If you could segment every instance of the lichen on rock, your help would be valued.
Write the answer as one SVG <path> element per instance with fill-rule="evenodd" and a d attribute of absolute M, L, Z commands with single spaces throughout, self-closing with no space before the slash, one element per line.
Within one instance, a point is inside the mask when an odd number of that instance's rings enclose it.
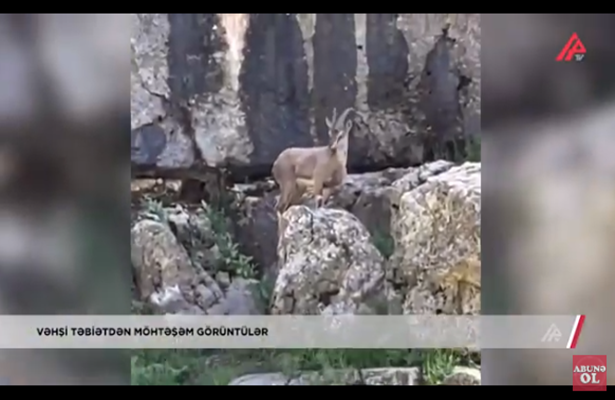
<path fill-rule="evenodd" d="M 216 243 L 227 232 L 215 232 L 211 219 L 202 207 L 189 211 L 178 205 L 174 207 L 156 207 L 157 216 L 145 211 L 135 223 L 131 231 L 131 245 L 133 273 L 139 305 L 151 308 L 153 312 L 161 314 L 234 315 L 244 315 L 261 314 L 264 310 L 259 305 L 255 294 L 258 282 L 252 279 L 246 278 L 217 269 L 221 263 L 230 261 L 219 259 L 229 255 L 221 253 Z"/>
<path fill-rule="evenodd" d="M 463 314 L 468 313 L 475 314 L 480 312 L 480 288 L 466 281 L 480 282 L 480 185 L 481 181 L 480 164 L 474 163 L 465 163 L 429 179 L 423 184 L 401 196 L 399 207 L 392 221 L 391 230 L 395 243 L 395 251 L 390 262 L 388 274 L 389 281 L 396 287 L 402 288 L 404 300 L 403 311 L 408 314 L 433 313 Z M 463 276 L 463 279 L 445 279 L 450 272 L 455 272 L 456 276 Z M 466 267 L 470 272 L 458 273 Z M 466 279 L 469 274 L 473 274 L 474 279 Z M 459 283 L 451 286 L 451 282 Z"/>
<path fill-rule="evenodd" d="M 326 208 L 313 209 L 303 206 L 290 207 L 283 217 L 288 221 L 278 243 L 278 253 L 280 268 L 274 290 L 271 308 L 271 314 L 297 314 L 306 315 L 356 313 L 360 307 L 384 293 L 384 259 L 372 243 L 369 233 L 356 217 L 346 211 Z"/>

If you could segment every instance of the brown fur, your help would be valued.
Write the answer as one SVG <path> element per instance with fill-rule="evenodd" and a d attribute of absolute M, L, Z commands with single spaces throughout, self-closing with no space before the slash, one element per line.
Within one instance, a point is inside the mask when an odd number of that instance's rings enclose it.
<path fill-rule="evenodd" d="M 273 165 L 272 172 L 273 177 L 280 187 L 280 195 L 276 208 L 279 218 L 292 205 L 300 203 L 303 193 L 309 190 L 317 197 L 318 207 L 324 204 L 334 188 L 342 184 L 347 174 L 348 136 L 352 125 L 351 121 L 345 121 L 348 112 L 353 110 L 349 108 L 342 113 L 337 120 L 335 109 L 332 120 L 325 119 L 329 130 L 330 141 L 329 145 L 309 148 L 289 148 L 281 152 Z"/>

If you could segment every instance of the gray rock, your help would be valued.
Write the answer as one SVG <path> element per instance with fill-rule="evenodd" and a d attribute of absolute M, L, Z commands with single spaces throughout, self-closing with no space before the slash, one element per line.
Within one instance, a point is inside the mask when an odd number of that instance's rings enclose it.
<path fill-rule="evenodd" d="M 297 378 L 290 378 L 281 373 L 262 373 L 260 374 L 253 374 L 245 375 L 235 379 L 228 384 L 230 385 L 267 386 L 272 385 L 276 386 L 281 385 L 304 385 L 308 384 Z"/>
<path fill-rule="evenodd" d="M 227 272 L 221 272 L 223 271 L 216 273 L 215 278 L 215 279 L 223 290 L 227 290 L 231 283 L 231 279 L 229 273 Z"/>
<path fill-rule="evenodd" d="M 219 298 L 213 290 L 203 284 L 199 284 L 195 290 L 198 304 L 204 309 L 207 309 L 212 306 L 217 302 Z"/>
<path fill-rule="evenodd" d="M 251 280 L 240 278 L 235 278 L 225 292 L 223 303 L 226 309 L 226 315 L 259 315 L 264 314 L 264 310 L 260 308 L 256 300 L 256 292 L 259 282 L 255 280 Z"/>
<path fill-rule="evenodd" d="M 270 373 L 254 374 L 246 375 L 235 379 L 228 385 L 338 385 L 351 385 L 355 384 L 374 385 L 417 385 L 419 380 L 420 372 L 418 368 L 379 368 L 363 369 L 360 373 L 356 370 L 333 370 L 322 372 L 304 372 L 296 374 L 296 376 L 287 376 L 282 373 Z"/>
<path fill-rule="evenodd" d="M 153 305 L 162 313 L 185 313 L 194 314 L 197 307 L 202 315 L 208 308 L 222 299 L 223 293 L 215 281 L 203 269 L 194 267 L 185 248 L 180 244 L 168 225 L 162 222 L 145 219 L 136 223 L 131 231 L 131 256 L 140 300 Z"/>
<path fill-rule="evenodd" d="M 271 309 L 271 314 L 300 314 L 311 315 L 323 313 L 355 313 L 360 305 L 372 301 L 384 293 L 384 265 L 382 256 L 372 243 L 370 235 L 358 219 L 348 212 L 342 210 L 322 208 L 312 210 L 304 206 L 290 207 L 283 217 L 286 221 L 286 228 L 283 232 L 278 245 L 278 257 L 280 264 L 280 271 L 275 284 Z"/>
<path fill-rule="evenodd" d="M 338 208 L 349 211 L 361 221 L 376 241 L 380 239 L 390 241 L 391 208 L 399 205 L 399 199 L 402 194 L 426 182 L 428 178 L 443 173 L 455 164 L 449 161 L 439 160 L 413 168 L 389 168 L 381 171 L 361 174 L 349 174 L 342 185 L 334 191 L 326 206 L 332 208 Z M 276 214 L 274 210 L 275 200 L 278 193 L 273 180 L 249 184 L 238 184 L 233 188 L 238 198 L 237 203 L 240 214 L 235 220 L 236 237 L 242 251 L 251 257 L 259 267 L 259 272 L 268 279 L 276 279 L 278 272 L 277 256 L 278 226 Z M 306 195 L 303 205 L 314 206 L 310 198 Z"/>
<path fill-rule="evenodd" d="M 353 149 L 349 159 L 350 168 L 382 169 L 394 164 L 409 165 L 421 163 L 441 140 L 450 139 L 451 134 L 474 134 L 480 130 L 480 14 L 132 14 L 131 100 L 132 158 L 133 165 L 176 168 L 193 166 L 202 162 L 210 166 L 227 166 L 241 175 L 266 175 L 278 154 L 287 147 L 320 145 L 327 139 L 324 119 L 335 108 L 355 107 L 357 111 L 351 140 Z M 447 23 L 452 40 L 438 50 L 439 36 Z M 446 118 L 432 118 L 439 110 L 446 110 Z"/>
<path fill-rule="evenodd" d="M 181 291 L 180 287 L 190 286 L 194 276 L 194 272 L 186 251 L 179 243 L 167 225 L 160 222 L 148 220 L 143 220 L 136 223 L 131 232 L 131 256 L 132 264 L 135 269 L 138 289 L 142 300 L 158 299 L 161 303 L 170 298 L 175 298 Z"/>
<path fill-rule="evenodd" d="M 216 257 L 215 248 L 214 233 L 212 229 L 211 223 L 201 208 L 194 211 L 189 211 L 183 207 L 176 205 L 175 207 L 164 209 L 169 223 L 175 230 L 177 238 L 181 244 L 187 251 L 192 262 L 196 266 L 208 271 L 213 271 Z"/>
<path fill-rule="evenodd" d="M 385 367 L 381 368 L 363 369 L 362 373 L 365 384 L 372 385 L 399 385 L 410 386 L 419 384 L 420 376 L 420 369 L 415 367 L 407 368 Z"/>
<path fill-rule="evenodd" d="M 442 385 L 481 385 L 481 372 L 479 369 L 467 367 L 458 367 L 453 368 L 453 372 L 442 381 Z"/>
<path fill-rule="evenodd" d="M 426 182 L 428 178 L 435 176 L 447 171 L 454 166 L 454 163 L 444 160 L 438 160 L 433 162 L 427 163 L 415 168 L 408 170 L 405 174 L 394 181 L 391 185 L 394 190 L 391 192 L 395 194 L 391 199 L 394 205 L 399 205 L 400 198 L 404 193 L 412 190 L 422 184 Z"/>
<path fill-rule="evenodd" d="M 392 222 L 391 230 L 395 243 L 395 251 L 390 261 L 388 277 L 397 287 L 401 287 L 405 298 L 404 313 L 413 314 L 444 312 L 445 313 L 469 313 L 474 314 L 480 312 L 480 262 L 481 168 L 480 163 L 466 163 L 438 175 L 427 179 L 427 182 L 403 194 L 400 199 L 400 205 Z M 473 274 L 479 290 L 473 285 L 466 285 L 469 274 Z"/>
<path fill-rule="evenodd" d="M 384 235 L 388 237 L 390 233 L 391 215 L 392 207 L 398 205 L 400 194 L 412 189 L 427 181 L 429 177 L 438 175 L 451 168 L 454 164 L 448 161 L 438 160 L 415 168 L 395 169 L 391 168 L 379 172 L 350 175 L 334 197 L 331 202 L 333 206 L 338 205 L 352 212 L 366 227 L 371 234 L 375 236 Z"/>

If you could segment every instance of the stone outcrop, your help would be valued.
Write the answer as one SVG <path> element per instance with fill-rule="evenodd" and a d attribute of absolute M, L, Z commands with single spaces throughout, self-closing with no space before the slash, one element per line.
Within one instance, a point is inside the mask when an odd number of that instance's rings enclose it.
<path fill-rule="evenodd" d="M 286 228 L 279 239 L 278 250 L 278 257 L 280 268 L 274 288 L 270 313 L 275 314 L 298 314 L 302 315 L 341 314 L 363 312 L 376 312 L 375 307 L 379 304 L 386 304 L 383 299 L 385 274 L 383 257 L 374 246 L 368 232 L 356 217 L 346 211 L 326 208 L 313 209 L 303 206 L 294 206 L 284 213 Z"/>
<path fill-rule="evenodd" d="M 468 367 L 456 366 L 458 367 L 454 367 L 452 373 L 449 375 L 442 381 L 442 385 L 481 385 L 481 371 L 477 369 Z"/>
<path fill-rule="evenodd" d="M 435 313 L 458 314 L 480 314 L 480 260 L 481 170 L 480 163 L 466 163 L 430 178 L 424 183 L 402 195 L 391 225 L 391 233 L 395 243 L 395 251 L 391 259 L 387 273 L 389 282 L 400 289 L 403 300 L 403 312 L 410 314 Z"/>
<path fill-rule="evenodd" d="M 190 204 L 207 203 L 220 208 L 150 205 L 134 213 L 131 240 L 135 303 L 149 306 L 144 312 L 217 315 L 274 314 L 325 315 L 331 314 L 480 313 L 480 164 L 453 165 L 467 150 L 465 140 L 480 133 L 480 14 L 131 14 L 131 162 L 133 176 L 185 180 L 179 187 L 180 198 Z M 272 162 L 287 147 L 323 145 L 327 139 L 325 117 L 348 106 L 354 108 L 348 167 L 350 175 L 324 208 L 314 208 L 311 199 L 286 211 L 281 233 L 273 207 L 277 193 L 273 184 L 261 180 L 270 176 Z M 291 377 L 284 373 L 248 375 L 235 379 L 231 385 L 282 385 L 335 384 L 357 385 L 480 384 L 480 371 L 443 368 L 433 375 L 404 357 L 401 363 L 379 363 L 378 366 L 401 365 L 409 368 L 326 369 L 302 364 Z M 203 364 L 216 363 L 218 354 L 209 355 Z M 247 368 L 235 376 L 256 370 Z"/>
<path fill-rule="evenodd" d="M 160 313 L 245 315 L 250 314 L 338 315 L 343 314 L 367 315 L 420 314 L 476 314 L 480 312 L 480 163 L 467 163 L 455 166 L 452 162 L 440 160 L 413 168 L 388 169 L 380 172 L 351 175 L 324 207 L 316 208 L 310 198 L 285 212 L 280 237 L 273 207 L 276 193 L 271 182 L 234 185 L 232 193 L 236 201 L 228 207 L 235 221 L 233 230 L 228 216 L 206 205 L 171 207 L 144 202 L 132 230 L 132 254 L 137 297 Z M 477 361 L 466 351 L 455 355 L 454 365 L 446 354 L 432 356 L 445 358 L 432 362 L 440 366 L 430 370 L 429 356 L 423 354 L 423 364 L 414 364 L 414 356 L 402 356 L 401 363 L 379 364 L 382 368 L 345 368 L 343 363 L 333 368 L 297 364 L 292 370 L 278 366 L 267 371 L 284 371 L 243 375 L 254 370 L 246 366 L 229 377 L 215 379 L 231 385 L 480 385 L 480 369 L 452 366 L 457 364 L 474 365 Z M 214 364 L 237 363 L 229 353 L 227 360 L 221 353 L 208 356 L 205 362 Z M 254 274 L 259 280 L 242 278 L 240 272 L 248 265 L 260 268 L 264 275 Z M 378 244 L 378 235 L 383 229 L 392 241 L 391 254 Z M 264 268 L 258 256 L 253 260 L 241 254 L 262 255 L 275 248 L 273 255 L 268 255 L 271 269 Z M 292 354 L 284 354 L 285 363 L 295 364 Z M 236 240 L 244 241 L 243 246 L 235 247 Z"/>
<path fill-rule="evenodd" d="M 142 300 L 158 306 L 162 309 L 173 312 L 189 308 L 189 304 L 185 300 L 182 292 L 191 286 L 193 278 L 195 274 L 186 251 L 179 243 L 169 228 L 165 225 L 159 222 L 151 220 L 144 220 L 137 223 L 132 230 L 131 235 L 132 239 L 131 243 L 132 263 L 136 271 L 137 287 Z M 221 294 L 218 287 L 215 291 L 211 291 L 212 296 L 205 297 L 205 307 L 212 305 L 216 300 L 215 292 Z"/>
<path fill-rule="evenodd" d="M 230 382 L 229 385 L 269 386 L 304 385 L 378 385 L 415 386 L 425 384 L 424 371 L 418 367 L 397 368 L 393 367 L 385 367 L 381 368 L 369 368 L 358 370 L 334 370 L 321 372 L 307 371 L 289 376 L 283 373 L 264 373 L 245 375 L 237 378 Z M 443 379 L 440 385 L 481 385 L 481 370 L 473 368 L 460 366 L 455 366 L 450 374 Z"/>
<path fill-rule="evenodd" d="M 418 165 L 438 156 L 443 142 L 480 132 L 480 14 L 132 14 L 131 133 L 133 170 L 154 169 L 161 173 L 164 169 L 194 168 L 198 165 L 229 168 L 235 179 L 268 175 L 274 158 L 286 147 L 322 144 L 327 140 L 325 117 L 335 108 L 355 107 L 355 127 L 351 134 L 350 171 L 360 172 L 396 166 Z M 447 36 L 441 33 L 449 25 Z"/>
<path fill-rule="evenodd" d="M 236 276 L 230 276 L 228 272 L 218 270 L 219 250 L 215 242 L 210 220 L 200 213 L 188 213 L 180 207 L 158 210 L 160 216 L 144 213 L 143 218 L 135 222 L 131 232 L 131 245 L 133 272 L 138 302 L 157 313 L 212 315 L 242 315 L 259 314 L 264 311 L 255 297 L 257 281 Z"/>
<path fill-rule="evenodd" d="M 220 222 L 212 223 L 202 206 L 188 210 L 178 206 L 151 212 L 133 228 L 133 261 L 141 281 L 141 296 L 149 301 L 166 292 L 190 299 L 212 298 L 198 311 L 210 313 L 238 313 L 241 308 L 258 312 L 253 306 L 232 307 L 233 312 L 219 305 L 229 298 L 225 291 L 237 292 L 239 297 L 249 297 L 251 283 L 242 279 L 235 270 L 249 262 L 254 278 L 261 278 L 258 291 L 266 287 L 261 307 L 268 305 L 270 312 L 277 314 L 364 313 L 447 313 L 454 314 L 477 313 L 480 309 L 480 164 L 468 163 L 459 166 L 440 160 L 414 168 L 385 170 L 378 173 L 351 175 L 332 197 L 326 207 L 317 209 L 309 198 L 285 214 L 285 229 L 278 239 L 278 221 L 273 209 L 276 194 L 270 183 L 237 185 L 233 192 L 236 197 L 233 236 L 227 218 L 221 231 Z M 245 260 L 220 261 L 229 257 L 229 252 Z M 161 215 L 161 222 L 151 221 Z M 206 291 L 214 297 L 202 296 Z"/>
<path fill-rule="evenodd" d="M 391 215 L 394 208 L 398 207 L 401 195 L 425 182 L 428 178 L 443 173 L 455 165 L 450 161 L 439 160 L 412 168 L 391 168 L 377 172 L 348 175 L 345 182 L 331 195 L 326 207 L 347 210 L 358 218 L 375 240 L 390 240 Z M 274 208 L 277 191 L 273 182 L 234 185 L 237 194 L 237 206 L 240 211 L 236 230 L 237 240 L 244 252 L 252 257 L 262 272 L 273 277 L 277 276 L 277 218 Z M 306 198 L 305 205 L 314 206 L 312 199 Z"/>
<path fill-rule="evenodd" d="M 267 386 L 272 385 L 340 385 L 408 385 L 406 386 L 418 385 L 420 381 L 420 368 L 412 367 L 406 368 L 368 368 L 360 370 L 335 370 L 323 372 L 310 372 L 308 371 L 298 374 L 300 376 L 288 376 L 282 373 L 266 373 L 245 375 L 235 379 L 228 384 L 231 385 Z"/>
<path fill-rule="evenodd" d="M 349 175 L 343 185 L 338 189 L 329 202 L 329 206 L 346 209 L 358 218 L 373 236 L 384 235 L 389 236 L 392 213 L 399 204 L 399 199 L 402 194 L 426 182 L 429 177 L 437 175 L 451 168 L 454 164 L 448 161 L 438 160 L 418 167 L 399 169 L 389 169 L 379 172 Z"/>

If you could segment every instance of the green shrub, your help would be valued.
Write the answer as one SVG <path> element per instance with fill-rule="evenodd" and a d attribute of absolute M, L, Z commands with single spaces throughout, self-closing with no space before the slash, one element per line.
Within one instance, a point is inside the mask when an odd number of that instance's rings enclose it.
<path fill-rule="evenodd" d="M 466 140 L 466 151 L 467 157 L 466 161 L 477 162 L 481 162 L 481 141 L 480 137 L 471 137 Z"/>
<path fill-rule="evenodd" d="M 382 255 L 386 260 L 393 254 L 394 248 L 394 240 L 391 235 L 387 232 L 375 232 L 372 236 L 372 242 Z"/>
<path fill-rule="evenodd" d="M 203 202 L 202 207 L 211 224 L 212 230 L 214 234 L 214 241 L 220 253 L 220 257 L 217 261 L 216 270 L 226 272 L 233 276 L 237 276 L 245 278 L 254 278 L 256 274 L 256 270 L 251 257 L 244 255 L 240 250 L 238 245 L 234 240 L 229 230 L 228 216 L 220 209 L 216 209 Z"/>

